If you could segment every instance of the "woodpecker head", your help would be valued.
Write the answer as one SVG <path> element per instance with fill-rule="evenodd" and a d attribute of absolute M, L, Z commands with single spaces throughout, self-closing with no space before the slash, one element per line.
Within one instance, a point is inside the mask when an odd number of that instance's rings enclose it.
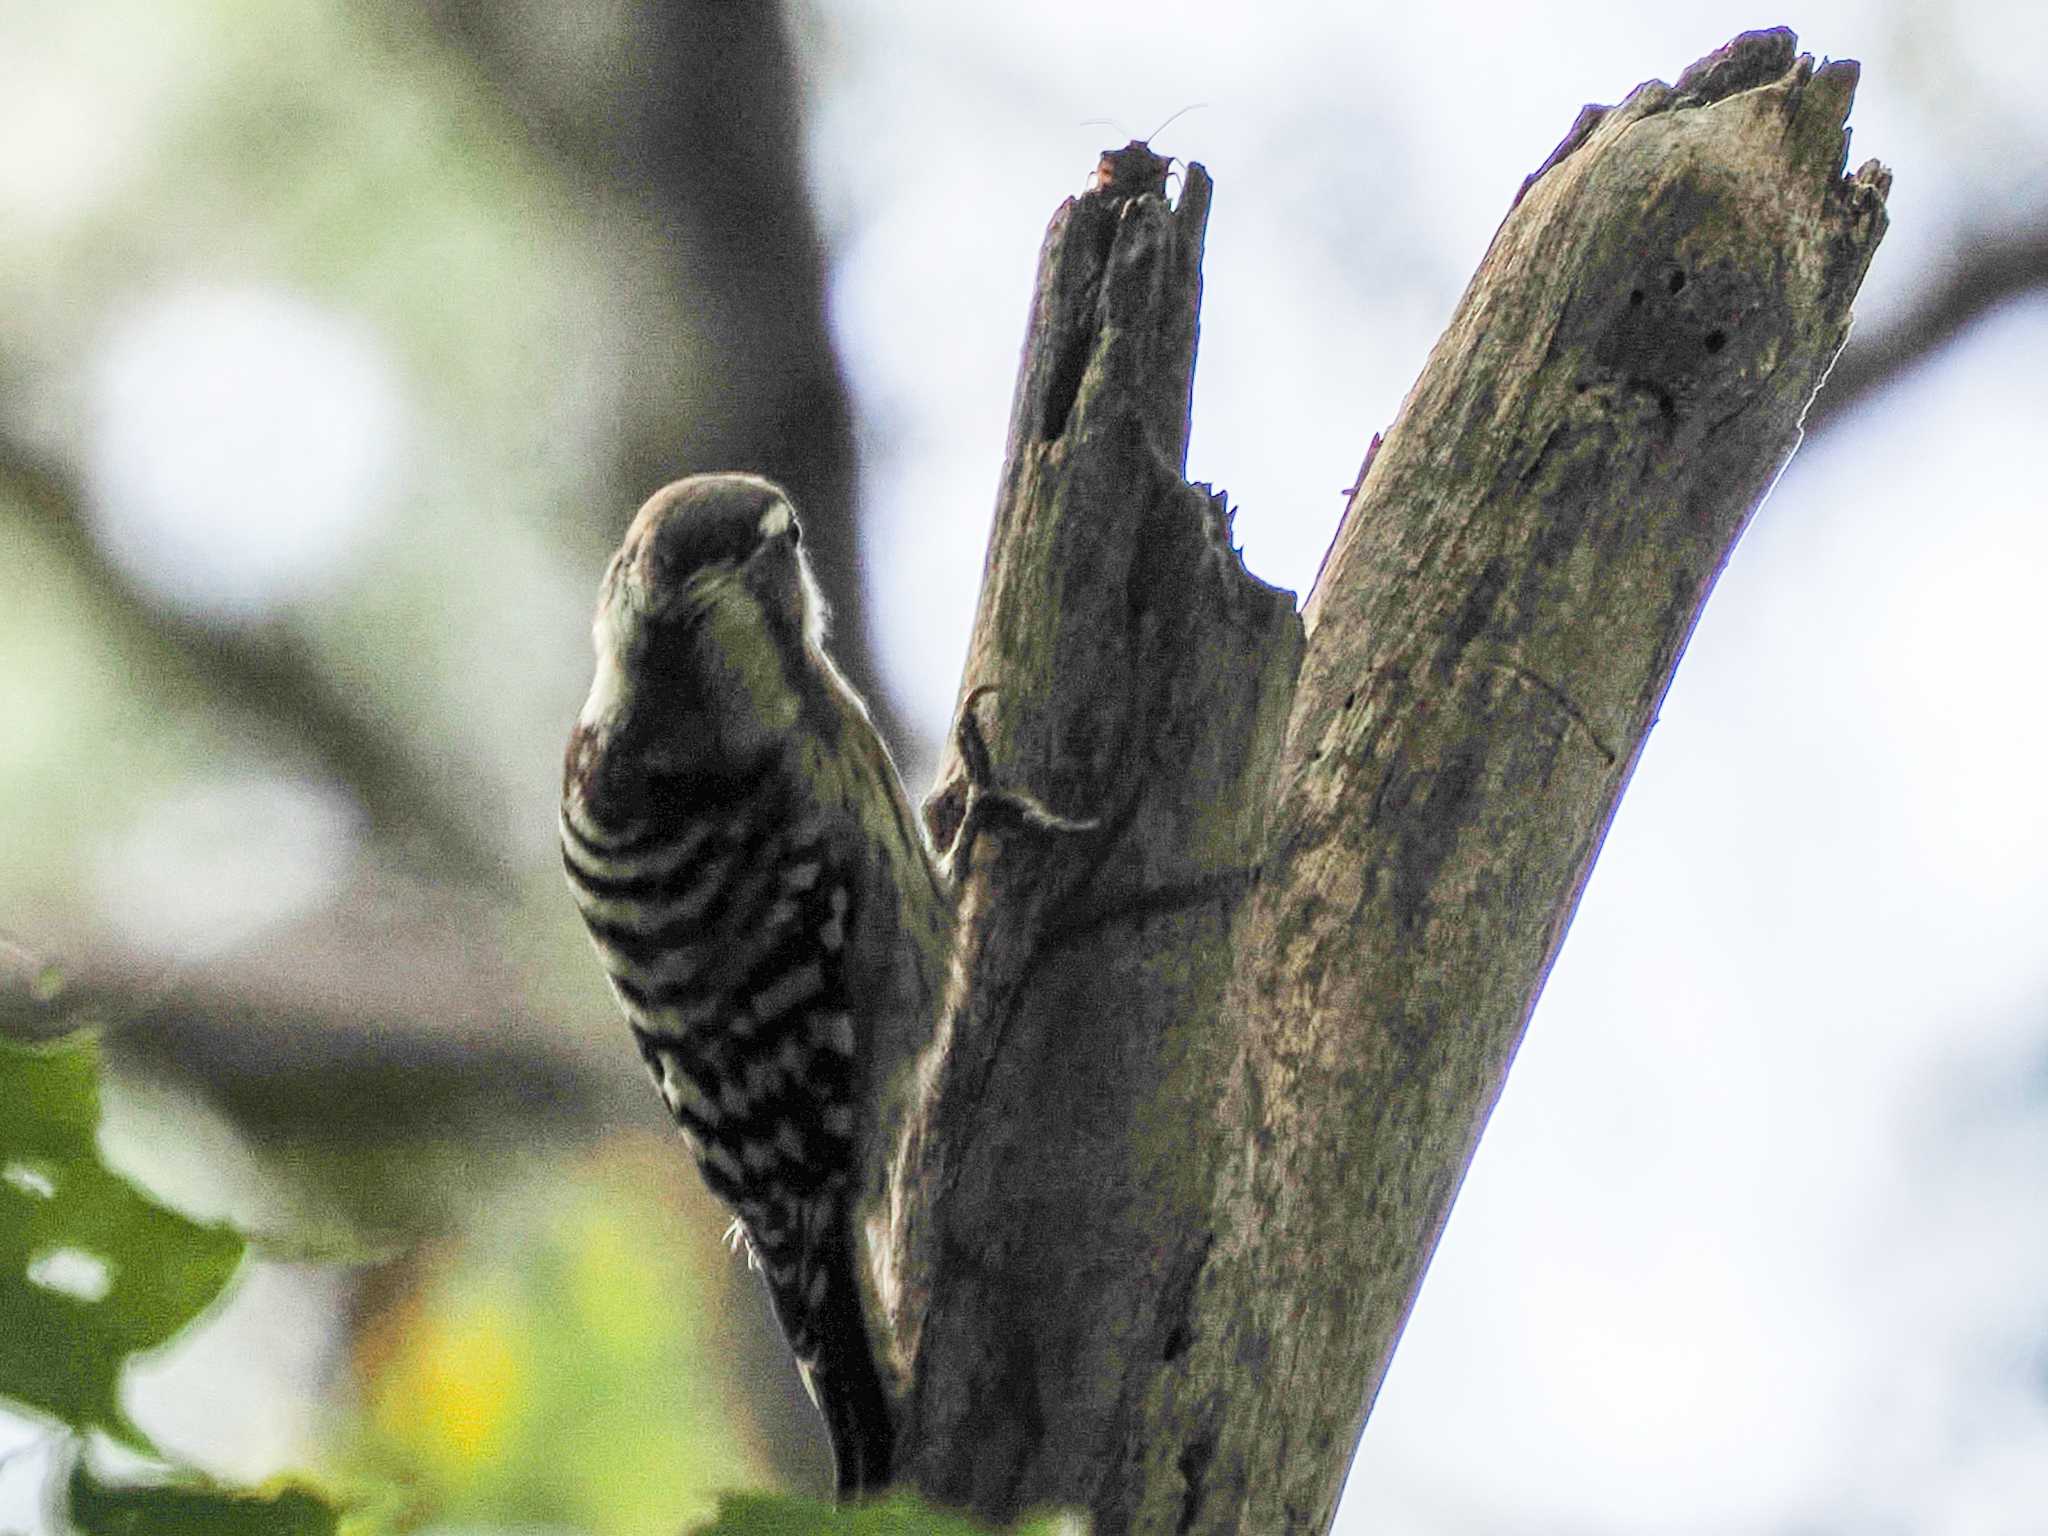
<path fill-rule="evenodd" d="M 651 766 L 737 767 L 787 734 L 801 711 L 807 676 L 819 663 L 825 607 L 800 546 L 801 532 L 792 503 L 782 489 L 757 475 L 724 473 L 688 477 L 660 489 L 639 509 L 605 574 L 593 630 L 597 672 L 579 721 L 579 735 L 629 736 Z"/>

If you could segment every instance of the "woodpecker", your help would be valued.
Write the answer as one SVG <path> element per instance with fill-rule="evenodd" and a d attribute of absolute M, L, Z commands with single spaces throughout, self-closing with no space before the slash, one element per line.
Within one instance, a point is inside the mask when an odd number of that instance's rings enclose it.
<path fill-rule="evenodd" d="M 686 477 L 660 490 L 640 508 L 604 575 L 594 626 L 595 680 L 568 742 L 559 828 L 567 879 L 641 1054 L 709 1188 L 731 1208 L 832 1443 L 842 1499 L 886 1486 L 894 1447 L 891 1409 L 868 1329 L 873 1284 L 861 1254 L 862 1212 L 883 1198 L 887 1164 L 935 1018 L 955 922 L 951 879 L 927 839 L 866 708 L 824 649 L 825 608 L 805 556 L 796 509 L 780 487 L 751 474 Z"/>

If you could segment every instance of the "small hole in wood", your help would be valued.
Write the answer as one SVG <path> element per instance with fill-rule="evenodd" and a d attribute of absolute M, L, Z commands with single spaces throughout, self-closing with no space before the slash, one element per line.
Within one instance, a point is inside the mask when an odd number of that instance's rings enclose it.
<path fill-rule="evenodd" d="M 1708 333 L 1704 341 L 1705 350 L 1710 354 L 1718 353 L 1725 347 L 1727 339 L 1724 331 L 1717 329 Z"/>
<path fill-rule="evenodd" d="M 1640 306 L 1645 300 L 1646 295 L 1642 289 L 1638 288 L 1631 291 L 1629 298 L 1630 307 Z"/>
<path fill-rule="evenodd" d="M 1674 295 L 1683 290 L 1687 280 L 1683 270 L 1674 270 L 1670 275 L 1667 281 L 1667 291 Z"/>

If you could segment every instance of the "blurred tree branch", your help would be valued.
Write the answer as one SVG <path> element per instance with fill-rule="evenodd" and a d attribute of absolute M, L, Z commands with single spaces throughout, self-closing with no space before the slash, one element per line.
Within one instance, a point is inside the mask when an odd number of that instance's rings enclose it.
<path fill-rule="evenodd" d="M 145 962 L 130 954 L 37 954 L 8 944 L 6 985 L 0 985 L 0 1033 L 36 1036 L 88 1024 L 104 1032 L 114 1061 L 197 1091 L 259 1142 L 351 1144 L 450 1137 L 459 1127 L 496 1126 L 522 1138 L 579 1137 L 622 1119 L 662 1123 L 612 1049 L 612 1014 L 593 996 L 586 1028 L 540 1012 L 527 1002 L 516 968 L 491 938 L 513 915 L 490 895 L 416 883 L 398 870 L 369 870 L 328 906 L 204 966 Z M 53 993 L 33 983 L 45 961 L 60 984 Z"/>
<path fill-rule="evenodd" d="M 1949 344 L 2002 305 L 2048 285 L 2048 209 L 2006 228 L 1981 231 L 1959 243 L 1939 279 L 1923 286 L 1910 306 L 1883 330 L 1853 336 L 1807 416 L 1808 437 L 1835 424 L 1872 399 L 1901 375 Z"/>
<path fill-rule="evenodd" d="M 417 1016 L 251 993 L 206 979 L 162 989 L 86 976 L 66 994 L 67 1007 L 89 1021 L 106 1023 L 115 1060 L 196 1089 L 260 1142 L 355 1143 L 369 1130 L 380 1140 L 446 1139 L 465 1126 L 518 1127 L 520 1134 L 567 1138 L 589 1134 L 627 1107 L 618 1076 L 595 1068 L 591 1057 L 544 1047 L 547 1031 L 531 1018 L 508 1018 L 499 1039 L 454 1035 Z"/>
<path fill-rule="evenodd" d="M 431 758 L 356 691 L 343 689 L 301 638 L 284 626 L 226 628 L 169 612 L 140 593 L 109 563 L 83 520 L 81 491 L 69 470 L 44 462 L 17 442 L 0 438 L 0 495 L 26 509 L 36 528 L 84 586 L 104 597 L 94 617 L 118 631 L 116 637 L 197 689 L 225 724 L 247 730 L 287 759 L 297 758 L 354 795 L 376 834 L 396 850 L 411 850 L 422 867 L 437 867 L 459 884 L 506 891 L 504 857 L 465 812 L 474 790 L 461 765 Z"/>

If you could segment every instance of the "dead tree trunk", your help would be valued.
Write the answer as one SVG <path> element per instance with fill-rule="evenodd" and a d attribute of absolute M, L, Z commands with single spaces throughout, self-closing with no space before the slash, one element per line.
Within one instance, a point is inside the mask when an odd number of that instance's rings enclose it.
<path fill-rule="evenodd" d="M 1170 205 L 1162 163 L 1138 145 L 1106 158 L 1096 188 L 1056 212 L 1044 249 L 965 690 L 986 683 L 996 779 L 1104 825 L 1094 834 L 991 834 L 966 888 L 964 946 L 923 1113 L 906 1140 L 886 1253 L 895 1364 L 905 1377 L 903 1479 L 936 1499 L 1001 1519 L 1044 1504 L 1087 1508 L 1098 1531 L 1323 1531 L 1430 1254 L 1686 638 L 1731 546 L 1799 440 L 1799 421 L 1847 333 L 1850 303 L 1884 228 L 1888 173 L 1874 162 L 1843 177 L 1855 64 L 1814 65 L 1779 31 L 1753 34 L 1612 109 L 1589 109 L 1521 193 L 1398 418 L 1372 452 L 1306 607 L 1245 573 L 1222 497 L 1183 481 L 1209 178 L 1195 165 Z M 940 832 L 959 811 L 955 764 L 930 809 Z"/>

